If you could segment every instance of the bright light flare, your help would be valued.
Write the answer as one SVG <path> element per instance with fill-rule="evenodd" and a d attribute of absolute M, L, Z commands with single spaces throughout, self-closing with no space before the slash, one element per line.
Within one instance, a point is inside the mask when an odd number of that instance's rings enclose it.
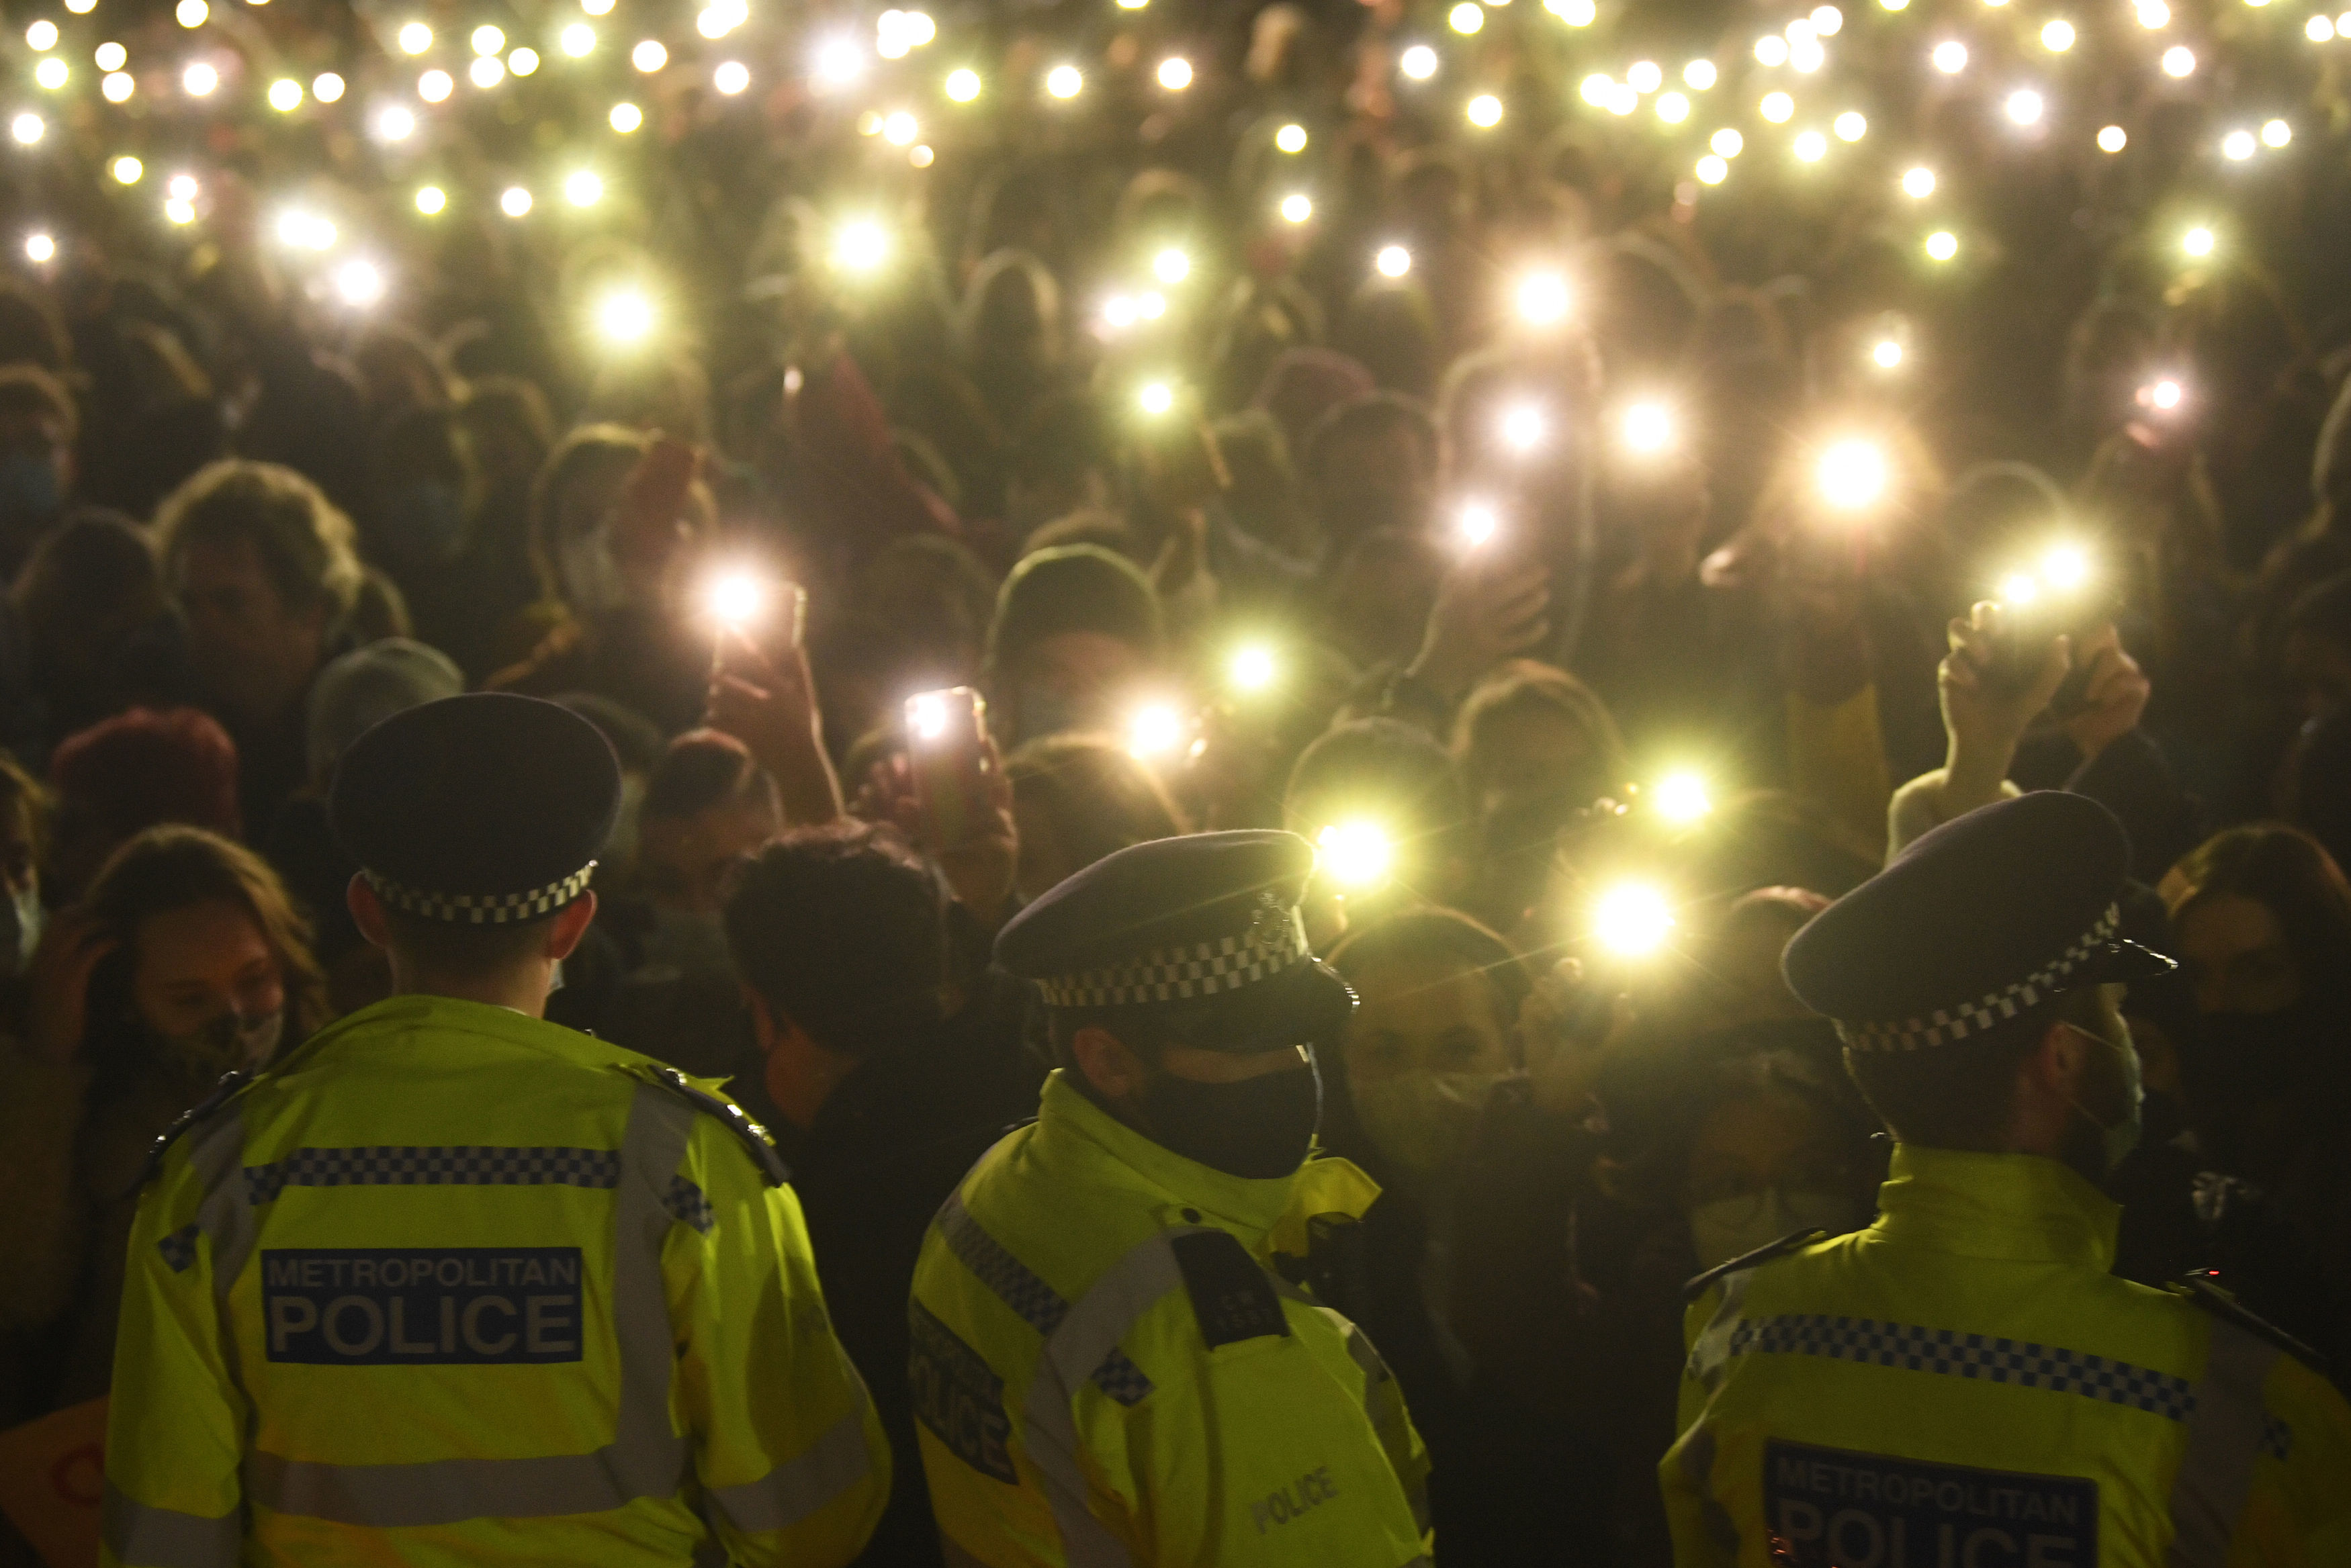
<path fill-rule="evenodd" d="M 138 183 L 143 175 L 143 164 L 136 156 L 124 155 L 115 159 L 110 165 L 111 175 L 119 183 L 129 185 Z"/>
<path fill-rule="evenodd" d="M 1540 327 L 1554 326 L 1566 317 L 1573 303 L 1565 277 L 1557 272 L 1542 271 L 1531 274 L 1521 279 L 1517 289 L 1516 303 L 1519 315 L 1528 324 Z"/>
<path fill-rule="evenodd" d="M 1687 62 L 1682 73 L 1684 84 L 1691 89 L 1703 91 L 1712 88 L 1719 80 L 1718 68 L 1710 59 L 1699 58 Z"/>
<path fill-rule="evenodd" d="M 871 219 L 855 219 L 842 223 L 834 234 L 831 250 L 833 265 L 841 271 L 858 275 L 871 274 L 880 269 L 891 257 L 893 247 L 889 233 L 880 223 Z"/>
<path fill-rule="evenodd" d="M 182 73 L 182 85 L 184 91 L 192 97 L 207 97 L 218 88 L 220 79 L 216 68 L 208 63 L 200 61 L 189 64 Z"/>
<path fill-rule="evenodd" d="M 448 72 L 437 68 L 425 71 L 419 78 L 418 88 L 419 97 L 428 102 L 438 103 L 448 99 L 454 89 L 454 79 Z"/>
<path fill-rule="evenodd" d="M 1291 193 L 1281 200 L 1279 208 L 1280 214 L 1285 221 L 1293 224 L 1303 224 L 1312 217 L 1313 204 L 1310 197 L 1302 193 Z"/>
<path fill-rule="evenodd" d="M 594 49 L 596 39 L 595 29 L 584 23 L 573 23 L 564 27 L 559 35 L 559 46 L 566 56 L 574 58 L 584 57 Z"/>
<path fill-rule="evenodd" d="M 601 177 L 591 170 L 575 170 L 566 177 L 563 189 L 567 199 L 573 206 L 585 207 L 595 205 L 604 195 L 604 187 Z"/>
<path fill-rule="evenodd" d="M 1704 779 L 1693 772 L 1681 772 L 1669 774 L 1659 780 L 1649 797 L 1651 806 L 1663 820 L 1677 826 L 1687 826 L 1707 817 L 1713 809 Z"/>
<path fill-rule="evenodd" d="M 1677 923 L 1670 906 L 1661 891 L 1650 885 L 1633 883 L 1612 888 L 1597 899 L 1593 909 L 1593 934 L 1600 945 L 1616 957 L 1633 959 L 1652 956 L 1666 945 Z"/>
<path fill-rule="evenodd" d="M 1785 92 L 1777 91 L 1767 94 L 1761 101 L 1758 111 L 1765 120 L 1775 124 L 1783 124 L 1792 117 L 1795 106 L 1792 98 Z"/>
<path fill-rule="evenodd" d="M 663 70 L 668 62 L 668 50 L 659 40 L 647 38 L 633 47 L 631 55 L 632 65 L 639 73 L 651 74 Z"/>
<path fill-rule="evenodd" d="M 1375 254 L 1374 266 L 1381 275 L 1393 279 L 1401 278 L 1410 271 L 1412 264 L 1410 253 L 1404 246 L 1392 244 L 1381 248 Z"/>
<path fill-rule="evenodd" d="M 1254 694 L 1268 691 L 1279 677 L 1279 662 L 1273 649 L 1264 644 L 1249 644 L 1236 649 L 1228 664 L 1228 678 L 1233 688 L 1242 692 Z"/>
<path fill-rule="evenodd" d="M 1171 384 L 1162 379 L 1145 383 L 1137 392 L 1137 405 L 1145 415 L 1155 419 L 1165 416 L 1173 410 L 1176 400 L 1175 389 Z"/>
<path fill-rule="evenodd" d="M 2187 231 L 2181 241 L 2181 248 L 2186 256 L 2199 259 L 2210 256 L 2216 248 L 2216 237 L 2211 228 L 2199 225 Z"/>
<path fill-rule="evenodd" d="M 380 304 L 388 291 L 387 281 L 378 265 L 364 260 L 352 260 L 339 267 L 333 276 L 333 286 L 337 297 L 346 306 L 355 309 L 366 309 Z"/>
<path fill-rule="evenodd" d="M 2053 53 L 2062 53 L 2071 50 L 2077 39 L 2076 30 L 2071 23 L 2063 19 L 2053 19 L 2043 26 L 2040 34 L 2040 40 L 2043 47 Z"/>
<path fill-rule="evenodd" d="M 1822 500 L 1836 510 L 1854 513 L 1873 505 L 1884 497 L 1889 480 L 1885 454 L 1875 442 L 1849 437 L 1832 443 L 1823 451 L 1817 462 L 1815 476 Z"/>
<path fill-rule="evenodd" d="M 1937 45 L 1930 54 L 1930 61 L 1938 71 L 1947 75 L 1955 75 L 1964 70 L 1969 61 L 1969 51 L 1964 44 L 1954 40 L 1947 40 Z"/>
<path fill-rule="evenodd" d="M 310 90 L 313 97 L 320 103 L 331 104 L 340 101 L 348 88 L 343 77 L 334 72 L 325 72 L 314 78 Z"/>
<path fill-rule="evenodd" d="M 411 56 L 421 56 L 431 48 L 434 37 L 431 27 L 421 21 L 413 21 L 402 26 L 396 36 L 398 46 L 405 53 Z"/>
<path fill-rule="evenodd" d="M 1540 406 L 1531 403 L 1518 403 L 1505 410 L 1499 421 L 1498 433 L 1503 444 L 1520 455 L 1530 453 L 1541 445 L 1548 432 L 1547 421 Z"/>
<path fill-rule="evenodd" d="M 1893 337 L 1877 340 L 1871 349 L 1870 358 L 1879 369 L 1890 370 L 1898 368 L 1904 360 L 1905 351 L 1902 345 Z"/>
<path fill-rule="evenodd" d="M 500 197 L 500 208 L 508 217 L 518 219 L 528 214 L 532 209 L 534 202 L 532 192 L 525 187 L 514 186 L 507 189 Z"/>
<path fill-rule="evenodd" d="M 633 103 L 622 102 L 614 105 L 608 117 L 608 121 L 613 130 L 624 134 L 632 133 L 641 128 L 643 122 L 643 111 Z"/>
<path fill-rule="evenodd" d="M 968 68 L 957 68 L 947 75 L 944 86 L 945 94 L 953 101 L 958 103 L 969 103 L 978 97 L 982 89 L 982 81 L 977 73 Z"/>
<path fill-rule="evenodd" d="M 2176 46 L 2166 50 L 2161 57 L 2160 66 L 2165 74 L 2176 79 L 2184 78 L 2193 74 L 2197 66 L 2197 60 L 2193 51 L 2183 46 Z"/>
<path fill-rule="evenodd" d="M 1323 826 L 1316 836 L 1317 850 L 1316 870 L 1342 888 L 1358 888 L 1377 886 L 1392 874 L 1395 857 L 1394 846 L 1387 834 L 1377 824 L 1364 819 L 1353 819 Z"/>
<path fill-rule="evenodd" d="M 1416 45 L 1406 48 L 1399 57 L 1398 69 L 1409 79 L 1425 82 L 1434 77 L 1439 67 L 1439 58 L 1436 50 L 1425 45 Z"/>
<path fill-rule="evenodd" d="M 1181 751 L 1185 739 L 1185 724 L 1181 713 L 1172 704 L 1154 702 L 1142 705 L 1131 714 L 1125 730 L 1129 753 L 1142 761 L 1165 761 Z"/>
<path fill-rule="evenodd" d="M 1929 258 L 1939 263 L 1948 262 L 1955 258 L 1959 248 L 1958 237 L 1949 230 L 1939 230 L 1928 234 L 1923 248 Z"/>
<path fill-rule="evenodd" d="M 594 323 L 601 337 L 615 347 L 632 348 L 647 340 L 656 325 L 657 314 L 651 297 L 643 288 L 621 286 L 609 291 L 597 302 Z"/>
<path fill-rule="evenodd" d="M 1057 99 L 1067 100 L 1076 98 L 1083 88 L 1083 75 L 1075 66 L 1064 64 L 1051 68 L 1045 79 L 1045 88 L 1049 95 Z"/>
<path fill-rule="evenodd" d="M 1160 63 L 1155 77 L 1162 88 L 1170 91 L 1181 91 L 1189 88 L 1194 79 L 1194 70 L 1189 61 L 1180 57 L 1170 57 Z"/>
<path fill-rule="evenodd" d="M 1489 504 L 1473 502 L 1462 505 L 1457 514 L 1457 529 L 1462 544 L 1472 550 L 1481 548 L 1498 535 L 1500 526 L 1499 515 Z"/>
<path fill-rule="evenodd" d="M 1183 282 L 1191 273 L 1191 263 L 1187 254 L 1180 248 L 1165 247 L 1157 252 L 1153 258 L 1152 266 L 1153 274 L 1162 284 L 1171 286 Z"/>
<path fill-rule="evenodd" d="M 2126 131 L 2119 125 L 2109 125 L 2103 128 L 2096 133 L 2095 143 L 2101 151 L 2109 154 L 2119 153 L 2126 147 L 2128 140 Z"/>
<path fill-rule="evenodd" d="M 1499 123 L 1503 117 L 1503 107 L 1498 96 L 1491 94 L 1479 94 L 1470 99 L 1465 109 L 1465 115 L 1470 123 L 1481 129 L 1490 129 Z"/>
<path fill-rule="evenodd" d="M 1675 442 L 1677 431 L 1671 410 L 1663 401 L 1643 400 L 1633 403 L 1626 408 L 1621 419 L 1621 436 L 1625 449 L 1639 456 L 1653 456 L 1667 451 Z"/>
<path fill-rule="evenodd" d="M 2003 103 L 2003 112 L 2011 122 L 2020 127 L 2029 127 L 2041 122 L 2045 111 L 2045 101 L 2040 93 L 2032 89 L 2018 89 L 2009 95 Z"/>
<path fill-rule="evenodd" d="M 1923 166 L 1915 166 L 1901 175 L 1900 187 L 1905 194 L 1914 199 L 1923 199 L 1932 194 L 1937 187 L 1937 177 L 1932 170 Z"/>
<path fill-rule="evenodd" d="M 38 143 L 46 134 L 46 124 L 39 115 L 25 111 L 14 117 L 10 122 L 10 131 L 13 138 L 19 145 L 30 146 Z"/>
<path fill-rule="evenodd" d="M 704 610 L 710 621 L 737 631 L 758 618 L 766 609 L 768 598 L 768 587 L 759 577 L 747 571 L 737 570 L 719 573 L 705 584 L 702 596 Z M 939 728 L 944 729 L 944 712 L 939 715 Z"/>
<path fill-rule="evenodd" d="M 57 247 L 52 235 L 45 232 L 36 232 L 26 236 L 24 244 L 24 250 L 27 259 L 37 265 L 46 265 L 55 258 Z"/>
<path fill-rule="evenodd" d="M 436 215 L 445 209 L 447 200 L 445 192 L 440 187 L 429 185 L 419 188 L 413 199 L 417 212 L 428 216 Z"/>
<path fill-rule="evenodd" d="M 1295 155 L 1302 152 L 1308 145 L 1308 133 L 1302 125 L 1292 122 L 1285 124 L 1277 130 L 1274 140 L 1277 150 L 1286 154 Z"/>
<path fill-rule="evenodd" d="M 34 75 L 36 85 L 47 90 L 57 90 L 65 86 L 71 73 L 67 62 L 60 58 L 51 57 L 39 60 L 35 68 Z"/>

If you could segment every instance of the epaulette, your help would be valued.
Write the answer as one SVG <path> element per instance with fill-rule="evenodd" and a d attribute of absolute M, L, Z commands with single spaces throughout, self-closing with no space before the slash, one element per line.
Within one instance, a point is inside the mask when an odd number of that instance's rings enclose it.
<path fill-rule="evenodd" d="M 223 1076 L 208 1095 L 183 1112 L 155 1139 L 131 1192 L 139 1192 L 158 1174 L 171 1145 L 258 1079 L 258 1075 L 233 1070 Z"/>
<path fill-rule="evenodd" d="M 698 1087 L 684 1074 L 670 1066 L 654 1067 L 649 1080 L 680 1097 L 694 1107 L 721 1123 L 747 1150 L 771 1186 L 784 1186 L 791 1176 L 766 1129 L 738 1106 Z"/>
<path fill-rule="evenodd" d="M 1173 1239 L 1170 1246 L 1189 1295 L 1207 1348 L 1213 1350 L 1224 1345 L 1266 1336 L 1288 1337 L 1290 1333 L 1276 1286 L 1238 1238 L 1220 1229 L 1210 1227 L 1185 1233 Z"/>
<path fill-rule="evenodd" d="M 1815 1228 L 1797 1231 L 1698 1274 L 1687 1282 L 1683 1288 L 1684 1302 L 1693 1302 L 1710 1285 L 1728 1275 L 1755 1267 L 1802 1249 L 1828 1235 L 1826 1231 Z"/>
<path fill-rule="evenodd" d="M 2323 1376 L 2332 1376 L 2328 1360 L 2323 1354 L 2245 1308 L 2219 1283 L 2219 1271 L 2193 1271 L 2172 1282 L 2171 1290 L 2207 1312 L 2304 1363 Z"/>

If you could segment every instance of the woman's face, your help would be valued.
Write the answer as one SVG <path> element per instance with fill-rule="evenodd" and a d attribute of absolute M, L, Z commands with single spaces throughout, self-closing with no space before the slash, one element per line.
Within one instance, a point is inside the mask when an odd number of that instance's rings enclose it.
<path fill-rule="evenodd" d="M 1372 1083 L 1412 1073 L 1502 1075 L 1513 1070 L 1510 1021 L 1502 1016 L 1501 998 L 1494 982 L 1458 958 L 1436 957 L 1373 967 L 1351 978 L 1360 1000 L 1344 1040 L 1344 1062 L 1353 1083 Z"/>
<path fill-rule="evenodd" d="M 2301 976 L 2280 920 L 2265 904 L 2241 895 L 2225 894 L 2195 902 L 2177 918 L 2176 929 L 2180 959 L 2194 989 L 2199 1011 L 2207 1013 L 2260 1013 L 2278 1011 L 2297 1002 L 2302 993 Z"/>
<path fill-rule="evenodd" d="M 1543 707 L 1520 704 L 1490 716 L 1479 727 L 1474 766 L 1482 785 L 1482 807 L 1489 812 L 1513 802 L 1564 790 L 1588 801 L 1607 784 L 1591 778 L 1600 763 L 1585 733 L 1561 712 Z"/>
<path fill-rule="evenodd" d="M 152 1029 L 167 1037 L 181 1038 L 198 1033 L 230 1014 L 250 1023 L 281 1012 L 286 998 L 281 967 L 260 927 L 245 909 L 225 901 L 209 901 L 147 917 L 139 922 L 134 934 L 133 1001 L 141 1017 Z"/>
<path fill-rule="evenodd" d="M 1717 1106 L 1701 1125 L 1692 1146 L 1684 1197 L 1690 1209 L 1777 1189 L 1783 1192 L 1848 1193 L 1855 1179 L 1825 1115 L 1799 1096 L 1781 1091 L 1769 1091 Z"/>

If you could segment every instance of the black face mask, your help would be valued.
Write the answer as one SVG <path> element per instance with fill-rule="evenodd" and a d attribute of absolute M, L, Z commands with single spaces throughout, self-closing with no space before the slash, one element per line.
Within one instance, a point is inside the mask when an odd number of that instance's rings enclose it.
<path fill-rule="evenodd" d="M 1310 1059 L 1302 1070 L 1287 1069 L 1233 1083 L 1200 1083 L 1155 1071 L 1141 1099 L 1146 1135 L 1175 1154 L 1228 1174 L 1247 1179 L 1268 1179 L 1291 1176 L 1304 1161 L 1319 1121 L 1322 1096 L 1319 1070 Z"/>

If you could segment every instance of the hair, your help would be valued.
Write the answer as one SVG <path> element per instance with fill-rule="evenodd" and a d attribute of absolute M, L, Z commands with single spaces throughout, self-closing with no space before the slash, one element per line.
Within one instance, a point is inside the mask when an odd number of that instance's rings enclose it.
<path fill-rule="evenodd" d="M 778 803 L 775 784 L 739 739 L 715 730 L 700 729 L 682 733 L 671 741 L 650 774 L 639 815 L 640 822 L 689 819 L 709 810 L 740 804 L 756 794 L 772 808 Z"/>
<path fill-rule="evenodd" d="M 1393 391 L 1377 391 L 1351 399 L 1331 409 L 1313 422 L 1305 438 L 1300 472 L 1310 482 L 1316 480 L 1334 459 L 1341 443 L 1356 439 L 1376 440 L 1403 432 L 1419 442 L 1433 469 L 1439 448 L 1437 424 L 1425 403 Z"/>
<path fill-rule="evenodd" d="M 1428 907 L 1403 909 L 1349 932 L 1327 956 L 1329 965 L 1350 981 L 1384 964 L 1400 962 L 1449 962 L 1479 972 L 1493 988 L 1504 1025 L 1512 1025 L 1533 988 L 1534 977 L 1522 957 L 1499 934 L 1469 916 L 1449 909 Z"/>
<path fill-rule="evenodd" d="M 158 567 L 145 535 L 131 519 L 110 512 L 86 510 L 73 514 L 39 540 L 14 585 L 12 597 L 36 649 L 59 635 L 66 628 L 106 616 L 134 596 L 159 584 Z"/>
<path fill-rule="evenodd" d="M 939 877 L 894 828 L 883 825 L 845 821 L 788 832 L 758 850 L 738 870 L 722 918 L 737 974 L 777 1013 L 834 1054 L 853 1056 L 938 1025 L 944 1015 L 948 959 L 947 896 Z"/>
<path fill-rule="evenodd" d="M 1004 768 L 1016 803 L 1050 822 L 1055 844 L 1077 871 L 1136 843 L 1180 836 L 1190 830 L 1181 811 L 1154 773 L 1117 742 L 1096 736 L 1054 735 L 1029 742 L 1015 752 Z"/>
<path fill-rule="evenodd" d="M 1677 1090 L 1658 1106 L 1656 1120 L 1635 1131 L 1634 1147 L 1617 1180 L 1621 1196 L 1635 1205 L 1665 1210 L 1682 1205 L 1693 1148 L 1708 1120 L 1723 1106 L 1775 1096 L 1794 1099 L 1821 1115 L 1848 1143 L 1857 1167 L 1869 1164 L 1868 1136 L 1875 1130 L 1849 1086 L 1824 1075 L 1824 1066 L 1794 1051 L 1772 1050 L 1693 1063 L 1681 1071 Z"/>
<path fill-rule="evenodd" d="M 1411 818 L 1413 836 L 1445 839 L 1456 836 L 1468 826 L 1468 812 L 1463 784 L 1447 752 L 1424 732 L 1393 718 L 1366 718 L 1339 723 L 1313 741 L 1298 758 L 1288 781 L 1283 800 L 1285 815 L 1295 815 L 1308 801 L 1341 793 L 1364 798 Z M 1300 822 L 1296 828 L 1308 831 L 1322 825 Z"/>
<path fill-rule="evenodd" d="M 2163 882 L 2174 929 L 2199 905 L 2222 897 L 2243 897 L 2262 905 L 2276 917 L 2305 987 L 2346 985 L 2351 973 L 2351 884 L 2318 841 L 2299 829 L 2276 823 L 2240 825 L 2216 835 L 2183 857 Z"/>
<path fill-rule="evenodd" d="M 311 481 L 288 467 L 239 459 L 225 459 L 207 465 L 169 494 L 159 506 L 155 524 L 156 552 L 171 576 L 193 545 L 242 540 L 250 543 L 280 599 L 290 609 L 300 611 L 325 605 L 330 627 L 350 612 L 359 597 L 362 576 L 352 523 Z"/>
<path fill-rule="evenodd" d="M 1493 668 L 1472 688 L 1457 714 L 1450 750 L 1471 801 L 1483 798 L 1483 752 L 1496 723 L 1524 713 L 1549 713 L 1563 719 L 1582 737 L 1594 759 L 1602 789 L 1613 787 L 1629 778 L 1630 766 L 1622 732 L 1602 699 L 1585 682 L 1563 670 L 1530 659 L 1512 659 Z"/>
<path fill-rule="evenodd" d="M 181 824 L 149 827 L 118 847 L 97 874 L 78 908 L 94 919 L 98 931 L 127 951 L 134 950 L 140 924 L 150 918 L 211 902 L 230 903 L 253 920 L 279 965 L 286 998 L 285 1040 L 301 1041 L 328 1020 L 326 980 L 312 952 L 313 930 L 275 871 L 255 853 L 215 833 Z"/>
<path fill-rule="evenodd" d="M 27 413 L 54 420 L 62 428 L 58 444 L 71 450 L 78 436 L 79 418 L 76 400 L 57 376 L 35 365 L 18 363 L 0 366 L 0 410 Z"/>
<path fill-rule="evenodd" d="M 21 816 L 37 867 L 43 858 L 52 803 L 47 791 L 10 754 L 0 751 L 0 810 Z"/>
<path fill-rule="evenodd" d="M 229 836 L 239 832 L 238 760 L 234 741 L 215 720 L 193 707 L 162 710 L 137 708 L 101 722 L 65 740 L 51 756 L 50 777 L 60 802 L 85 813 L 108 837 L 121 839 L 163 823 L 184 823 Z"/>
<path fill-rule="evenodd" d="M 1874 1111 L 1901 1142 L 1952 1149 L 1998 1153 L 2005 1147 L 2013 1113 L 2019 1073 L 2055 1024 L 2069 1023 L 2103 1035 L 2104 1016 L 2101 987 L 2090 984 L 2048 998 L 1989 1029 L 1953 1043 L 1911 1050 L 1858 1050 L 1848 1044 L 1844 1054 L 1847 1072 Z"/>
<path fill-rule="evenodd" d="M 555 566 L 559 542 L 554 536 L 563 492 L 589 467 L 599 461 L 620 459 L 633 464 L 651 445 L 651 438 L 620 424 L 594 423 L 575 428 L 549 452 L 533 484 L 529 504 L 528 540 L 534 566 L 547 598 L 560 598 L 562 587 Z"/>

